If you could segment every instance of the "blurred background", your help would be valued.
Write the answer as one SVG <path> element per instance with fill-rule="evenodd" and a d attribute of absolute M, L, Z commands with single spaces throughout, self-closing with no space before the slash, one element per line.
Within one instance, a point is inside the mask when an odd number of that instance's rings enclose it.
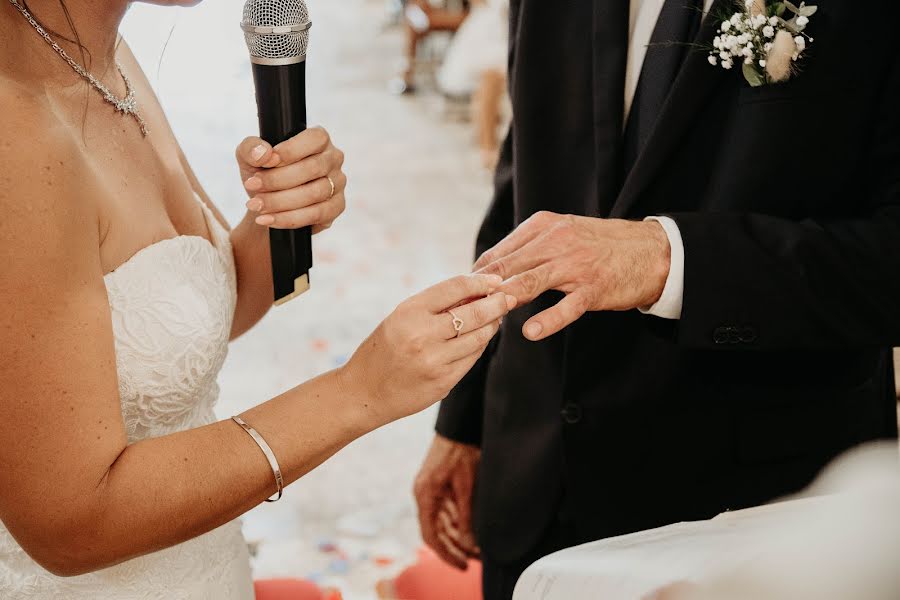
<path fill-rule="evenodd" d="M 347 155 L 348 210 L 333 229 L 316 237 L 312 292 L 272 312 L 260 326 L 233 344 L 221 378 L 220 417 L 236 414 L 341 363 L 399 301 L 433 283 L 470 269 L 475 233 L 491 194 L 492 139 L 503 133 L 502 73 L 493 73 L 489 110 L 477 110 L 481 67 L 470 58 L 485 55 L 471 33 L 465 52 L 455 51 L 453 73 L 440 75 L 456 32 L 468 14 L 462 4 L 386 2 L 382 0 L 308 0 L 313 25 L 308 64 L 308 110 L 311 123 L 324 125 Z M 326 586 L 338 586 L 348 600 L 374 598 L 375 581 L 391 576 L 413 559 L 420 543 L 411 491 L 413 479 L 431 437 L 435 413 L 431 411 L 380 430 L 354 444 L 288 490 L 282 503 L 260 507 L 245 518 L 245 535 L 256 551 L 256 577 L 308 577 Z M 239 25 L 243 0 L 218 0 L 190 8 L 165 8 L 135 4 L 121 31 L 144 67 L 201 182 L 232 224 L 243 216 L 246 199 L 232 154 L 239 141 L 258 132 L 249 60 Z M 505 48 L 505 23 L 495 28 L 480 26 L 495 47 Z M 489 136 L 478 126 L 488 111 Z M 451 94 L 439 86 L 440 77 L 451 81 Z"/>

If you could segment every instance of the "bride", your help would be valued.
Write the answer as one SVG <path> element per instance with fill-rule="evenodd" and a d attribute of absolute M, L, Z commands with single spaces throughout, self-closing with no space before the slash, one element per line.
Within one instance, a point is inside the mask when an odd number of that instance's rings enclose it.
<path fill-rule="evenodd" d="M 472 366 L 516 301 L 494 291 L 500 278 L 469 276 L 446 281 L 402 303 L 365 341 L 345 366 L 303 384 L 235 418 L 217 422 L 212 411 L 218 392 L 215 381 L 230 340 L 254 327 L 272 304 L 267 228 L 313 225 L 316 231 L 326 228 L 344 211 L 343 156 L 322 129 L 313 129 L 274 147 L 250 137 L 237 148 L 237 163 L 249 200 L 247 217 L 231 230 L 198 184 L 147 81 L 117 29 L 130 3 L 126 0 L 4 0 L 0 15 L 0 265 L 0 561 L 0 597 L 13 599 L 252 599 L 248 555 L 235 518 L 280 492 L 358 436 L 438 402 Z M 114 106 L 132 92 L 139 104 Z M 192 4 L 196 2 L 156 0 L 156 4 Z"/>

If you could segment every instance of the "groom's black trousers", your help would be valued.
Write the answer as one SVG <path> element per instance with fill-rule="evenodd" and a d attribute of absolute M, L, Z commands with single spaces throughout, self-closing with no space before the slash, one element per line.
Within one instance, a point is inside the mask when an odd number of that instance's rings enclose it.
<path fill-rule="evenodd" d="M 522 559 L 511 563 L 497 561 L 486 555 L 482 555 L 483 573 L 483 600 L 511 600 L 518 580 L 524 571 L 532 564 L 541 558 L 557 551 L 583 543 L 586 540 L 579 540 L 573 525 L 558 516 L 553 522 L 538 544 Z"/>

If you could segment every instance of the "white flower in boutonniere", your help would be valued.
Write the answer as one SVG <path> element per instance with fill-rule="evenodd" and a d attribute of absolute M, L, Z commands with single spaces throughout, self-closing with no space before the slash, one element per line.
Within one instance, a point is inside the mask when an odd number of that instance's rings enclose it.
<path fill-rule="evenodd" d="M 786 0 L 738 0 L 742 8 L 727 18 L 723 19 L 709 55 L 709 64 L 729 70 L 737 63 L 743 63 L 743 74 L 748 83 L 754 87 L 787 81 L 798 70 L 796 65 L 813 39 L 804 32 L 812 17 L 819 8 L 802 2 L 798 6 Z M 784 17 L 789 11 L 792 16 L 788 20 Z"/>

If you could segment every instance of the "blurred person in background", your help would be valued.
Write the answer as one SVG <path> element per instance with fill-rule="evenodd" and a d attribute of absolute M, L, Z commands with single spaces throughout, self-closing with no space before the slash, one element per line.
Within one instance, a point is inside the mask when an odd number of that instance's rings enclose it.
<path fill-rule="evenodd" d="M 469 557 L 482 557 L 485 600 L 509 600 L 521 572 L 536 559 L 565 547 L 685 520 L 706 520 L 726 510 L 754 506 L 805 487 L 832 458 L 861 442 L 897 438 L 897 410 L 891 349 L 900 339 L 900 60 L 889 40 L 900 6 L 883 4 L 877 23 L 850 0 L 821 2 L 816 13 L 783 16 L 804 29 L 807 54 L 777 15 L 785 3 L 718 0 L 608 0 L 578 3 L 511 0 L 510 90 L 514 119 L 497 167 L 495 197 L 478 235 L 476 271 L 501 275 L 522 307 L 511 314 L 491 348 L 441 405 L 435 439 L 414 485 L 423 537 L 446 561 L 465 569 Z M 752 86 L 743 75 L 758 67 L 709 55 L 716 36 L 749 18 L 780 33 Z M 737 10 L 745 16 L 721 23 Z"/>
<path fill-rule="evenodd" d="M 896 393 L 899 402 L 900 400 L 900 350 L 896 349 L 894 351 L 894 361 L 895 379 Z"/>
<path fill-rule="evenodd" d="M 419 53 L 419 44 L 429 35 L 436 32 L 456 32 L 465 20 L 469 12 L 469 0 L 463 0 L 458 8 L 446 8 L 442 6 L 438 6 L 430 0 L 406 0 L 404 11 L 404 25 L 406 33 L 405 60 L 404 71 L 400 77 L 390 82 L 391 91 L 398 94 L 411 94 L 416 92 L 415 77 Z"/>
<path fill-rule="evenodd" d="M 496 164 L 499 149 L 498 134 L 503 106 L 506 95 L 506 72 L 508 57 L 509 0 L 473 0 L 471 12 L 453 39 L 438 74 L 438 82 L 442 92 L 451 96 L 462 97 L 472 95 L 472 106 L 482 164 L 491 170 Z"/>
<path fill-rule="evenodd" d="M 492 291 L 502 282 L 498 276 L 473 275 L 446 281 L 402 303 L 357 350 L 346 365 L 296 387 L 232 420 L 216 422 L 217 378 L 231 340 L 251 329 L 273 305 L 268 228 L 329 228 L 345 209 L 343 156 L 322 128 L 312 129 L 274 147 L 257 137 L 247 137 L 236 150 L 237 170 L 248 196 L 246 217 L 232 230 L 196 179 L 143 72 L 116 31 L 131 2 L 124 0 L 7 0 L 0 10 L 0 153 L 4 174 L 0 194 L 0 303 L 0 522 L 0 597 L 20 600 L 62 598 L 69 600 L 205 598 L 249 600 L 253 595 L 248 552 L 236 518 L 309 472 L 355 438 L 439 401 L 478 359 L 509 309 L 512 298 Z M 154 1 L 169 6 L 196 4 L 193 0 Z"/>

